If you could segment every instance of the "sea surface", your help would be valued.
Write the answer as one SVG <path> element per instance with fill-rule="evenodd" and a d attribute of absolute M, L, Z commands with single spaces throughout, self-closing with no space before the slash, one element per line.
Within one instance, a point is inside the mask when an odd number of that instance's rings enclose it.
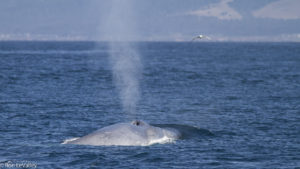
<path fill-rule="evenodd" d="M 122 112 L 119 95 L 114 83 L 109 56 L 108 44 L 103 42 L 12 42 L 0 42 L 0 168 L 19 168 L 23 164 L 35 168 L 181 168 L 300 168 L 300 43 L 235 43 L 173 42 L 146 42 L 134 44 L 141 58 L 143 65 L 140 87 L 141 97 L 135 117 Z M 157 126 L 173 126 L 185 134 L 182 138 L 173 143 L 159 144 L 148 146 L 89 146 L 60 144 L 66 139 L 83 136 L 103 127 L 120 122 L 130 122 L 135 118 L 140 119 Z"/>

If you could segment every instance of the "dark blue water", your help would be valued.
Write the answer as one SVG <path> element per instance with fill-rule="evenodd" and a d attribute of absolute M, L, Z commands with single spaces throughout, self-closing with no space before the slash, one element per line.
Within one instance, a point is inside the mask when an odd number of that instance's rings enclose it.
<path fill-rule="evenodd" d="M 143 61 L 143 78 L 141 82 L 141 99 L 138 109 L 138 117 L 146 122 L 162 126 L 169 125 L 176 127 L 184 133 L 184 138 L 173 143 L 139 147 L 101 147 L 60 144 L 66 139 L 85 135 L 95 130 L 114 123 L 131 121 L 130 117 L 123 113 L 118 95 L 113 83 L 111 68 L 108 59 L 108 47 L 106 43 L 80 42 L 0 42 L 0 165 L 7 163 L 15 164 L 24 161 L 36 164 L 38 168 L 293 168 L 300 167 L 300 43 L 142 43 L 136 44 Z"/>

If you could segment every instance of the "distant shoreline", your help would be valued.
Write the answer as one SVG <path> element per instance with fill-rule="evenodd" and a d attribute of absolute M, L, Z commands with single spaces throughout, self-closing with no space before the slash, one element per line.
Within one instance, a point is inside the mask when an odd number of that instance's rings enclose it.
<path fill-rule="evenodd" d="M 225 41 L 119 41 L 117 42 L 135 43 L 300 43 L 300 41 L 240 41 L 232 40 L 229 40 Z M 0 40 L 0 43 L 11 42 L 45 42 L 54 43 L 52 42 L 65 43 L 63 42 L 70 43 L 74 42 L 77 43 L 110 43 L 110 41 L 105 41 L 87 40 Z"/>

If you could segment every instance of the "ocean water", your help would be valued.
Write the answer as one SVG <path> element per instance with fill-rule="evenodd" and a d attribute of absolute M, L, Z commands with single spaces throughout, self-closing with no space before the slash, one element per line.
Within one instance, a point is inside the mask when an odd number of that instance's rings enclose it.
<path fill-rule="evenodd" d="M 113 80 L 111 67 L 109 63 L 109 51 L 107 43 L 81 42 L 0 42 L 0 168 L 9 167 L 16 167 L 21 164 L 28 164 L 27 167 L 48 168 L 295 168 L 300 167 L 300 43 L 175 43 L 167 42 L 139 43 L 135 44 L 142 58 L 143 65 L 142 78 L 140 82 L 141 99 L 138 105 L 137 118 L 158 126 L 173 126 L 185 135 L 174 143 L 158 144 L 147 146 L 97 146 L 65 145 L 61 144 L 65 139 L 82 136 L 100 128 L 120 122 L 130 122 L 134 118 L 123 112 Z"/>

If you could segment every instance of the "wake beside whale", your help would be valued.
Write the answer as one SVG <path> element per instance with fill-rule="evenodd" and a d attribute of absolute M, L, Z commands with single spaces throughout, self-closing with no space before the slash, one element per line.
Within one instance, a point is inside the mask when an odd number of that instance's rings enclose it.
<path fill-rule="evenodd" d="M 178 130 L 171 128 L 163 128 L 157 127 L 150 125 L 143 121 L 136 120 L 130 123 L 120 123 L 105 127 L 85 136 L 78 138 L 68 139 L 63 142 L 63 144 L 75 144 L 82 145 L 105 146 L 111 146 L 115 145 L 122 146 L 145 146 L 160 143 L 172 142 L 180 138 L 181 134 Z"/>

